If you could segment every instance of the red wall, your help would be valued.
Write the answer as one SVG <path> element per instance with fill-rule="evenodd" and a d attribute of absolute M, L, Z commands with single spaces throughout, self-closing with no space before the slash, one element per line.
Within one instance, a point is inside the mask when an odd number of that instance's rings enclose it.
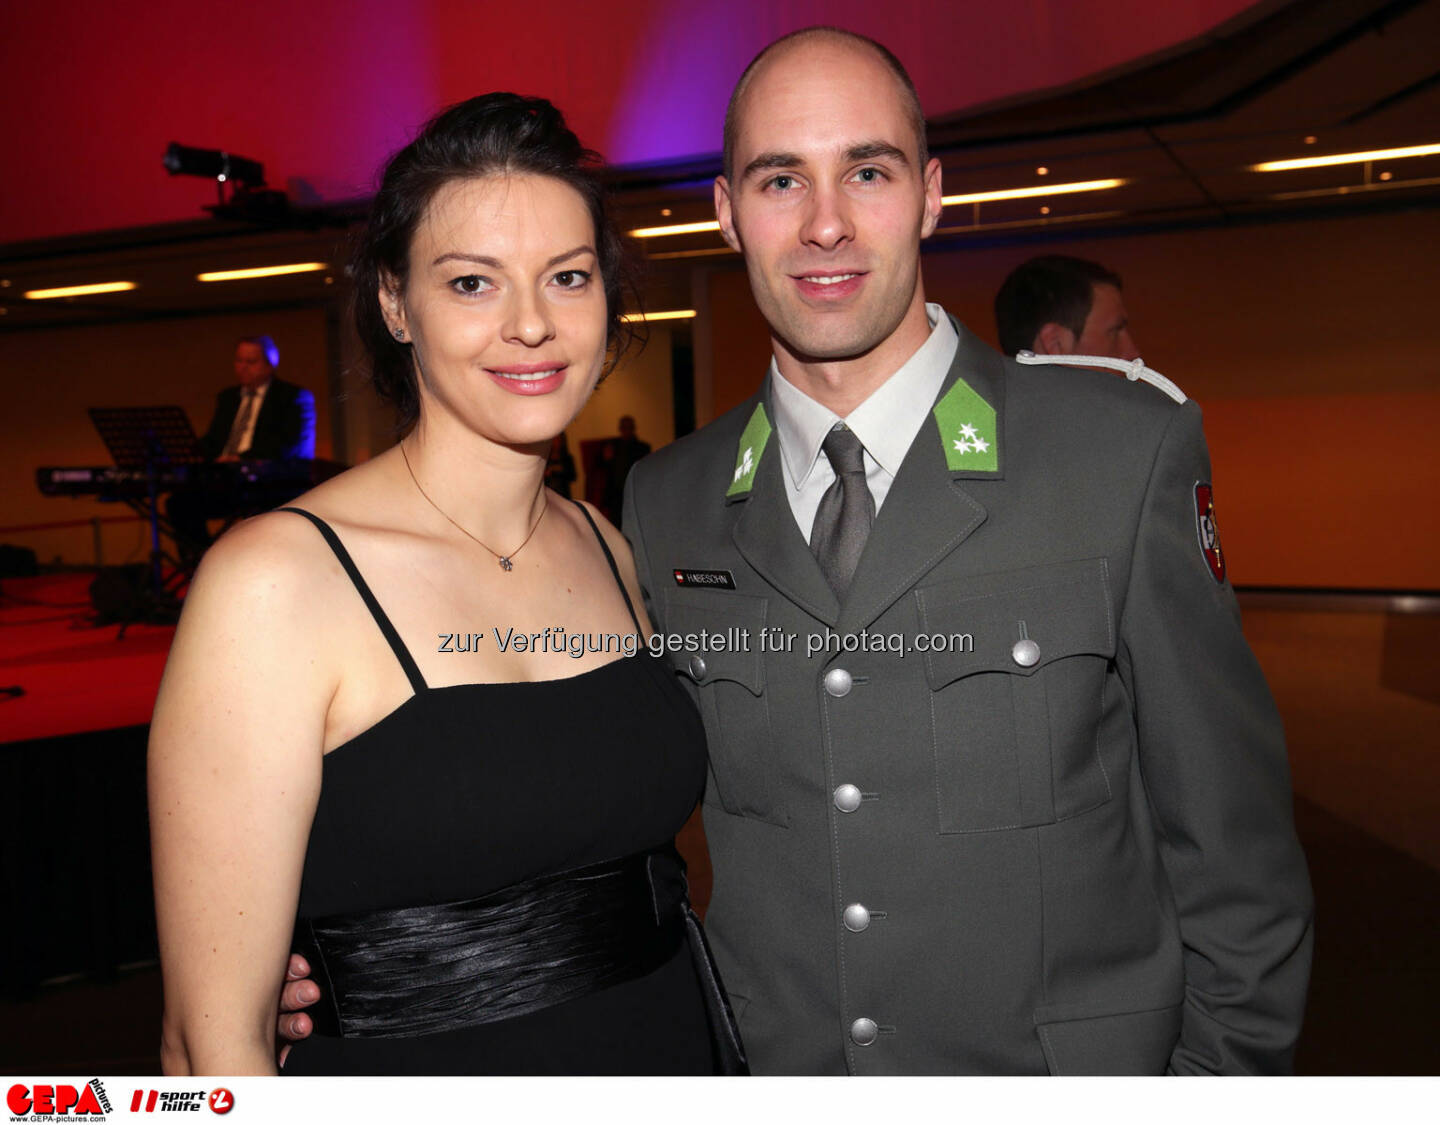
<path fill-rule="evenodd" d="M 159 161 L 169 141 L 231 150 L 264 161 L 272 185 L 335 200 L 366 194 L 377 165 L 439 106 L 485 90 L 508 89 L 549 96 L 566 110 L 583 139 L 620 163 L 717 151 L 725 99 L 743 64 L 770 39 L 798 27 L 825 21 L 877 36 L 908 63 L 930 115 L 1077 79 L 1196 36 L 1249 7 L 1249 0 L 1064 0 L 891 0 L 697 0 L 693 2 L 556 0 L 540 5 L 463 0 L 248 0 L 242 3 L 10 0 L 0 34 L 0 85 L 7 110 L 0 132 L 7 168 L 0 197 L 0 242 L 198 217 L 214 188 L 201 179 L 166 176 Z"/>

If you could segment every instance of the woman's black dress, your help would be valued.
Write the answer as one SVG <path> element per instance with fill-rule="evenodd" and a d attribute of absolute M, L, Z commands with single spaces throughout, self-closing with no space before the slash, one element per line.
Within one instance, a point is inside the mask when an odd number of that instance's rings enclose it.
<path fill-rule="evenodd" d="M 317 1032 L 291 1049 L 285 1074 L 697 1074 L 725 1067 L 722 1044 L 732 1027 L 692 916 L 659 918 L 668 885 L 671 906 L 689 913 L 671 842 L 698 800 L 706 777 L 704 732 L 696 711 L 665 663 L 641 652 L 563 680 L 429 687 L 333 531 L 316 517 L 308 516 L 325 535 L 411 680 L 415 695 L 376 724 L 325 757 L 321 791 L 305 858 L 296 945 L 309 957 L 323 999 L 312 1009 Z M 613 874 L 618 857 L 635 857 Z"/>

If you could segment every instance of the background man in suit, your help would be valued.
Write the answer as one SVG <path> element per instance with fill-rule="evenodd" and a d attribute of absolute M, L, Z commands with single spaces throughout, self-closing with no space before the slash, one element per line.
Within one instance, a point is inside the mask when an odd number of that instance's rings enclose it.
<path fill-rule="evenodd" d="M 650 444 L 638 439 L 635 418 L 625 414 L 618 421 L 619 436 L 606 440 L 603 453 L 603 464 L 605 475 L 603 510 L 612 521 L 619 522 L 623 502 L 625 483 L 634 465 L 651 452 Z"/>
<path fill-rule="evenodd" d="M 681 642 L 674 665 L 692 684 L 710 739 L 704 822 L 716 879 L 706 924 L 756 1074 L 1277 1072 L 1288 1069 L 1303 1007 L 1311 944 L 1309 885 L 1293 829 L 1283 735 L 1264 681 L 1242 637 L 1209 502 L 1209 469 L 1196 406 L 1127 380 L 1007 362 L 924 299 L 919 247 L 941 216 L 940 163 L 927 158 L 923 115 L 904 68 L 878 44 L 835 29 L 809 29 L 773 43 L 740 78 L 727 113 L 724 170 L 714 193 L 723 236 L 744 255 L 755 297 L 771 328 L 774 358 L 760 391 L 744 405 L 636 465 L 626 490 L 626 529 L 656 628 Z M 289 1012 L 319 995 L 315 983 L 291 981 L 282 1001 Z M 280 1031 L 293 1038 L 306 1022 L 286 1013 Z"/>
<path fill-rule="evenodd" d="M 1063 255 L 1044 255 L 1027 260 L 1009 274 L 995 297 L 995 314 L 1001 351 L 1011 357 L 1021 350 L 1030 350 L 1039 355 L 1098 355 L 1130 360 L 1140 357 L 1130 330 L 1120 276 L 1094 261 Z"/>
<path fill-rule="evenodd" d="M 750 649 L 692 647 L 675 657 L 705 716 L 713 766 L 704 814 L 716 885 L 706 922 L 756 1073 L 1046 1073 L 1272 1072 L 1288 1069 L 1303 1007 L 1311 942 L 1309 882 L 1296 838 L 1280 720 L 1244 640 L 1214 526 L 1198 408 L 1137 383 L 1004 361 L 924 299 L 918 246 L 940 218 L 940 166 L 926 154 L 923 117 L 904 69 L 876 43 L 815 28 L 772 44 L 741 78 L 731 102 L 716 210 L 727 242 L 744 254 L 755 298 L 771 327 L 774 359 L 760 393 L 735 411 L 646 459 L 632 473 L 625 523 L 657 628 L 670 635 L 740 628 Z"/>
<path fill-rule="evenodd" d="M 276 377 L 280 352 L 270 336 L 252 336 L 238 340 L 234 360 L 236 383 L 217 394 L 215 411 L 209 427 L 199 441 L 202 449 L 211 460 L 230 461 L 246 457 L 256 459 L 313 459 L 315 447 L 315 407 L 313 395 L 309 390 Z"/>
<path fill-rule="evenodd" d="M 209 428 L 197 441 L 204 456 L 216 462 L 313 460 L 315 449 L 315 405 L 312 391 L 276 377 L 280 354 L 272 337 L 263 335 L 240 338 L 235 348 L 234 369 L 236 383 L 219 392 Z M 293 467 L 251 483 L 243 496 L 233 482 L 215 480 L 174 490 L 165 507 L 183 564 L 192 568 L 211 541 L 207 525 L 209 519 L 231 517 L 251 509 L 259 511 L 290 500 L 307 486 L 310 478 Z"/>

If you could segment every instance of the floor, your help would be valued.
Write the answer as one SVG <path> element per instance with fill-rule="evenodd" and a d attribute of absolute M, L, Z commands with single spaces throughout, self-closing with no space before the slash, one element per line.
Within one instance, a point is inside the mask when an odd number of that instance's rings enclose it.
<path fill-rule="evenodd" d="M 1440 682 L 1433 655 L 1440 647 L 1440 615 L 1395 613 L 1382 608 L 1319 611 L 1258 600 L 1247 601 L 1245 628 L 1286 720 L 1295 785 L 1297 825 L 1310 862 L 1317 903 L 1317 943 L 1308 1014 L 1296 1065 L 1301 1074 L 1440 1074 L 1440 1038 L 1433 1034 L 1432 1014 L 1440 994 L 1440 965 L 1435 956 L 1440 928 Z M 0 1074 L 154 1074 L 161 999 L 158 969 L 150 962 L 122 968 L 107 979 L 83 978 L 51 982 L 24 999 L 0 1003 Z M 699 906 L 709 900 L 710 875 L 697 818 L 682 832 L 681 845 L 691 864 L 692 894 Z M 136 653 L 147 677 L 153 641 L 145 638 Z M 40 647 L 64 664 L 63 645 Z M 0 667 L 20 665 L 0 653 Z"/>

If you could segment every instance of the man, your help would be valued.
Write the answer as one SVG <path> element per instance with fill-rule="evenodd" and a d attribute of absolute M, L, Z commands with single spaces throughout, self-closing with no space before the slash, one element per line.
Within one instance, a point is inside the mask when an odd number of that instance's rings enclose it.
<path fill-rule="evenodd" d="M 922 114 L 904 70 L 879 46 L 844 33 L 815 28 L 772 44 L 740 79 L 727 116 L 725 172 L 714 189 L 723 235 L 745 257 L 754 295 L 770 326 L 775 359 L 757 396 L 635 468 L 627 497 L 627 528 L 657 628 L 670 635 L 739 629 L 750 645 L 678 653 L 705 718 L 713 763 L 704 816 L 716 883 L 706 924 L 756 1073 L 1045 1073 L 1284 1072 L 1301 1019 L 1310 953 L 1310 891 L 1294 827 L 1280 721 L 1242 633 L 1214 528 L 1199 411 L 1140 384 L 1007 363 L 924 300 L 918 248 L 941 214 L 940 164 L 926 157 Z"/>
<path fill-rule="evenodd" d="M 603 450 L 603 468 L 605 476 L 603 508 L 610 519 L 616 521 L 620 518 L 626 481 L 634 465 L 651 452 L 650 444 L 637 438 L 635 418 L 626 414 L 618 420 L 619 437 L 606 440 Z"/>
<path fill-rule="evenodd" d="M 210 427 L 199 441 L 204 454 L 212 460 L 233 461 L 243 457 L 255 459 L 313 459 L 315 446 L 315 403 L 311 391 L 276 377 L 280 352 L 270 336 L 251 336 L 238 340 L 234 360 L 236 383 L 218 393 Z"/>
<path fill-rule="evenodd" d="M 1140 357 L 1129 328 L 1120 277 L 1094 261 L 1062 255 L 1044 255 L 1027 260 L 1009 274 L 995 297 L 995 314 L 1001 351 L 1009 357 L 1024 349 L 1040 355 L 1098 355 L 1130 360 Z"/>
<path fill-rule="evenodd" d="M 1309 886 L 1294 831 L 1280 722 L 1240 629 L 1208 505 L 1208 467 L 1197 410 L 1139 384 L 1006 362 L 924 299 L 918 248 L 941 214 L 940 164 L 926 158 L 923 116 L 904 69 L 877 44 L 834 29 L 810 29 L 773 43 L 740 78 L 727 115 L 725 170 L 714 191 L 723 235 L 743 255 L 775 352 L 767 378 L 751 401 L 638 464 L 627 487 L 627 531 L 656 628 L 681 640 L 676 670 L 692 682 L 709 737 L 712 771 L 703 810 L 715 881 L 706 925 L 756 1074 L 1277 1072 L 1288 1068 L 1301 1014 L 1311 947 Z M 286 986 L 286 1007 L 316 995 L 308 982 Z"/>
<path fill-rule="evenodd" d="M 276 377 L 280 351 L 270 336 L 244 336 L 237 342 L 233 366 L 236 383 L 218 393 L 213 417 L 206 433 L 198 439 L 199 449 L 208 459 L 219 462 L 312 460 L 315 452 L 315 405 L 312 391 Z M 167 500 L 166 510 L 183 565 L 192 569 L 211 540 L 206 522 L 268 508 L 290 500 L 309 485 L 309 473 L 292 466 L 276 466 L 272 472 L 240 489 L 240 481 L 227 478 L 205 478 L 175 490 Z"/>

